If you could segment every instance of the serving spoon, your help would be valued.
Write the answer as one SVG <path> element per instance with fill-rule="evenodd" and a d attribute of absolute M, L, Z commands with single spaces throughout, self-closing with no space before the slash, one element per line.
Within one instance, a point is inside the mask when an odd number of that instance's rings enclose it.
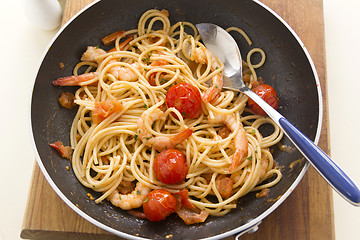
<path fill-rule="evenodd" d="M 326 153 L 321 150 L 318 146 L 302 133 L 284 117 L 261 98 L 243 83 L 242 68 L 242 59 L 237 44 L 230 34 L 220 27 L 214 24 L 208 23 L 202 23 L 196 25 L 202 40 L 206 47 L 224 63 L 224 89 L 242 92 L 257 103 L 274 121 L 284 132 L 297 148 L 332 187 L 336 191 L 347 201 L 355 206 L 360 206 L 360 191 L 353 181 L 337 166 Z"/>

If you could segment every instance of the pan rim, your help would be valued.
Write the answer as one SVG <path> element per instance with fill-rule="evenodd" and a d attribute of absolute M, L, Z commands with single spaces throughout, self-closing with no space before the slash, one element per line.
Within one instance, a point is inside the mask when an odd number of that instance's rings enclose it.
<path fill-rule="evenodd" d="M 52 179 L 46 169 L 42 161 L 36 145 L 31 115 L 32 98 L 33 98 L 35 84 L 37 75 L 44 60 L 49 50 L 53 44 L 66 28 L 70 24 L 80 15 L 88 9 L 102 0 L 95 0 L 83 8 L 73 16 L 62 26 L 49 43 L 42 55 L 39 61 L 37 69 L 35 72 L 33 80 L 32 94 L 30 94 L 30 108 L 29 106 L 31 142 L 34 150 L 36 160 L 40 169 L 47 181 L 61 199 L 74 211 L 82 217 L 96 226 L 106 231 L 123 238 L 136 240 L 143 239 L 147 239 L 149 238 L 140 237 L 116 230 L 96 220 L 80 209 L 65 196 Z M 319 142 L 322 126 L 323 118 L 323 105 L 322 92 L 319 77 L 316 70 L 315 65 L 307 49 L 301 39 L 288 23 L 273 10 L 258 0 L 251 0 L 271 14 L 284 25 L 296 40 L 303 51 L 310 65 L 314 78 L 315 78 L 316 88 L 318 95 L 319 108 L 317 130 L 316 130 L 314 143 L 317 145 Z M 261 221 L 282 204 L 284 201 L 296 187 L 302 179 L 311 163 L 307 161 L 296 179 L 281 197 L 269 208 L 257 217 L 251 220 L 247 223 L 224 233 L 202 239 L 210 240 L 228 237 L 235 235 L 239 236 L 247 230 L 261 223 Z"/>

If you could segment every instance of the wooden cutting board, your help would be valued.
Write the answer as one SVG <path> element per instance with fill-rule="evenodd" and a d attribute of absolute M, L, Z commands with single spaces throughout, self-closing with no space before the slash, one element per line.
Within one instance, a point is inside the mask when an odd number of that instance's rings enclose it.
<path fill-rule="evenodd" d="M 283 204 L 262 222 L 257 232 L 244 235 L 242 239 L 256 240 L 301 239 L 331 240 L 335 238 L 334 228 L 332 189 L 311 166 L 303 179 L 291 195 L 285 200 Z M 121 239 L 93 225 L 81 217 L 71 209 L 60 199 L 47 182 L 36 163 L 35 164 L 21 234 L 23 239 L 78 239 L 96 240 Z M 311 55 L 319 75 L 323 95 L 324 109 L 324 115 L 321 135 L 319 145 L 326 153 L 330 153 L 328 114 L 325 50 L 324 31 L 323 6 L 322 0 L 261 0 L 280 15 L 295 31 L 301 38 Z M 63 24 L 82 8 L 93 0 L 68 0 L 65 5 Z M 226 239 L 234 239 L 233 236 Z"/>

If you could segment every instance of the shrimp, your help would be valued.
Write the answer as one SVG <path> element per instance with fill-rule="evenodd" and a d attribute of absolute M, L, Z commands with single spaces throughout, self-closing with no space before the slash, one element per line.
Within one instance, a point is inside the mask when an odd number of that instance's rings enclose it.
<path fill-rule="evenodd" d="M 222 177 L 224 178 L 217 179 L 215 182 L 216 187 L 218 191 L 221 196 L 221 197 L 225 198 L 225 199 L 230 197 L 231 193 L 231 192 L 233 189 L 233 180 L 231 178 L 227 177 Z"/>
<path fill-rule="evenodd" d="M 143 112 L 137 123 L 138 129 L 139 137 L 146 145 L 150 147 L 154 147 L 154 149 L 158 151 L 162 151 L 166 149 L 174 148 L 178 144 L 184 141 L 192 135 L 193 130 L 190 127 L 170 137 L 161 136 L 155 137 L 147 130 L 145 123 L 148 117 L 148 123 L 150 127 L 153 123 L 153 122 L 160 119 L 164 121 L 164 112 L 157 108 L 153 110 L 149 109 Z"/>
<path fill-rule="evenodd" d="M 119 185 L 117 188 L 120 194 L 124 194 L 122 195 L 128 194 L 132 192 L 135 186 L 135 183 L 130 181 L 125 181 L 123 180 Z"/>
<path fill-rule="evenodd" d="M 122 104 L 119 101 L 115 100 L 109 100 L 105 101 L 95 102 L 95 107 L 93 111 L 92 118 L 94 123 L 97 124 L 101 123 L 104 120 L 112 114 L 115 113 L 120 113 L 124 108 Z"/>
<path fill-rule="evenodd" d="M 149 65 L 154 67 L 156 66 L 160 66 L 167 65 L 168 63 L 168 62 L 162 59 L 161 59 L 154 61 Z M 151 86 L 155 86 L 156 85 L 156 81 L 155 81 L 157 73 L 158 72 L 152 72 L 154 73 L 150 74 L 149 79 L 149 83 Z M 161 73 L 160 76 L 163 74 L 165 73 Z"/>
<path fill-rule="evenodd" d="M 205 91 L 203 97 L 203 101 L 206 102 L 210 102 L 219 94 L 223 87 L 223 76 L 221 72 L 216 74 L 215 74 L 212 79 L 212 86 Z M 203 49 L 199 47 L 195 48 L 194 55 L 192 56 L 195 62 L 202 64 L 208 63 L 207 62 L 207 57 L 205 56 L 209 55 L 211 60 L 210 65 L 211 63 L 211 70 L 214 71 L 221 67 L 220 66 L 220 65 L 214 54 L 213 54 L 207 49 Z"/>
<path fill-rule="evenodd" d="M 270 160 L 267 154 L 262 154 L 261 157 L 259 164 L 259 172 L 257 181 L 259 182 L 259 183 L 263 181 L 265 176 L 269 169 Z M 235 183 L 239 181 L 242 176 L 243 173 L 236 172 L 231 174 L 230 179 Z M 250 174 L 248 173 L 250 172 L 246 172 L 244 177 L 242 181 L 245 182 L 248 178 Z M 274 165 L 271 167 L 274 168 Z"/>
<path fill-rule="evenodd" d="M 98 47 L 88 46 L 86 51 L 83 54 L 81 58 L 81 61 L 84 61 L 95 62 L 99 64 L 101 64 L 103 60 L 103 58 L 97 58 L 100 56 L 107 53 L 106 51 Z M 129 35 L 123 42 L 119 44 L 119 50 L 121 50 L 125 48 L 133 38 L 133 35 Z M 108 51 L 109 52 L 114 52 L 116 48 L 114 48 Z"/>
<path fill-rule="evenodd" d="M 119 207 L 124 210 L 128 210 L 141 207 L 151 189 L 143 184 L 139 182 L 136 185 L 136 187 L 131 193 L 127 194 L 120 194 L 118 189 L 115 189 L 107 198 L 113 205 Z"/>
<path fill-rule="evenodd" d="M 122 35 L 126 32 L 124 30 L 120 30 L 120 31 L 115 32 L 102 38 L 101 41 L 102 41 L 104 45 L 109 45 L 115 42 L 115 40 L 119 37 L 124 36 Z"/>
<path fill-rule="evenodd" d="M 268 170 L 270 162 L 268 155 L 264 154 L 262 154 L 260 162 L 260 168 L 259 179 L 260 181 L 265 180 L 262 178 L 264 178 Z"/>
<path fill-rule="evenodd" d="M 88 81 L 92 80 L 98 76 L 98 72 L 91 72 L 87 73 L 76 76 L 75 75 L 61 78 L 59 78 L 51 83 L 56 86 L 75 86 L 88 85 L 87 82 Z"/>
<path fill-rule="evenodd" d="M 73 75 L 74 76 L 69 76 L 57 79 L 58 80 L 53 81 L 53 85 L 60 86 L 78 86 L 87 85 L 91 84 L 94 79 L 99 75 L 98 69 L 96 72 L 91 72 L 82 74 L 77 76 Z M 88 46 L 86 51 L 82 54 L 81 61 L 91 62 L 95 62 L 99 65 L 103 62 L 104 58 L 98 57 L 107 53 L 106 51 L 98 47 Z M 137 74 L 135 73 L 129 68 L 122 67 L 118 66 L 114 66 L 109 71 L 113 76 L 119 80 L 131 81 L 137 79 Z M 130 35 L 126 40 L 119 45 L 119 50 L 121 50 L 134 38 Z M 136 63 L 131 64 L 138 70 L 140 70 L 140 65 Z M 110 64 L 116 62 L 116 60 L 111 60 L 106 64 Z M 116 51 L 114 48 L 109 51 L 110 52 Z"/>
<path fill-rule="evenodd" d="M 138 79 L 138 75 L 130 68 L 119 66 L 115 66 L 110 69 L 109 73 L 113 75 L 116 79 L 126 81 L 133 81 Z M 133 67 L 139 71 L 140 71 L 140 65 L 136 62 L 131 64 Z M 108 62 L 117 62 L 114 60 L 112 60 Z"/>
<path fill-rule="evenodd" d="M 68 76 L 66 77 L 56 79 L 58 80 L 53 81 L 53 85 L 58 86 L 75 86 L 88 85 L 87 82 L 97 77 L 99 72 L 95 71 L 97 72 L 92 72 L 86 73 L 79 75 Z M 97 57 L 106 53 L 104 50 L 96 47 L 88 46 L 86 51 L 83 54 L 80 61 L 95 62 L 99 65 L 103 60 L 98 58 Z"/>
<path fill-rule="evenodd" d="M 221 122 L 225 124 L 232 132 L 236 131 L 236 128 L 237 124 L 240 124 L 240 128 L 235 136 L 234 142 L 235 148 L 235 152 L 233 156 L 231 164 L 229 168 L 229 172 L 231 172 L 239 166 L 239 165 L 242 161 L 247 155 L 248 151 L 248 141 L 245 130 L 243 127 L 242 123 L 236 120 L 235 115 L 235 114 L 231 113 L 233 114 L 219 114 L 212 117 L 211 118 L 209 114 L 209 122 L 212 123 L 219 123 Z"/>
<path fill-rule="evenodd" d="M 83 61 L 91 62 L 95 62 L 100 65 L 103 60 L 102 58 L 97 58 L 100 56 L 107 53 L 106 52 L 106 51 L 100 48 L 91 46 L 88 46 L 86 51 L 83 54 L 80 60 Z"/>
<path fill-rule="evenodd" d="M 129 44 L 130 41 L 133 40 L 133 35 L 130 36 L 126 38 L 128 39 L 126 39 L 121 43 L 119 45 L 119 50 L 120 50 L 124 49 L 127 44 Z M 115 45 L 115 47 L 108 51 L 108 53 L 117 51 L 118 49 L 116 47 Z"/>

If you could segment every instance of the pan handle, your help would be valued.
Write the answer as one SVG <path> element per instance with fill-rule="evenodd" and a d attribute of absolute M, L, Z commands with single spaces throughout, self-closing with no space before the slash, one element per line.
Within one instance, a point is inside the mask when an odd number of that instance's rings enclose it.
<path fill-rule="evenodd" d="M 253 233 L 257 231 L 262 221 L 257 222 L 255 225 L 254 225 L 250 227 L 239 233 L 235 236 L 235 240 L 239 240 L 241 236 L 242 236 L 247 233 Z"/>

